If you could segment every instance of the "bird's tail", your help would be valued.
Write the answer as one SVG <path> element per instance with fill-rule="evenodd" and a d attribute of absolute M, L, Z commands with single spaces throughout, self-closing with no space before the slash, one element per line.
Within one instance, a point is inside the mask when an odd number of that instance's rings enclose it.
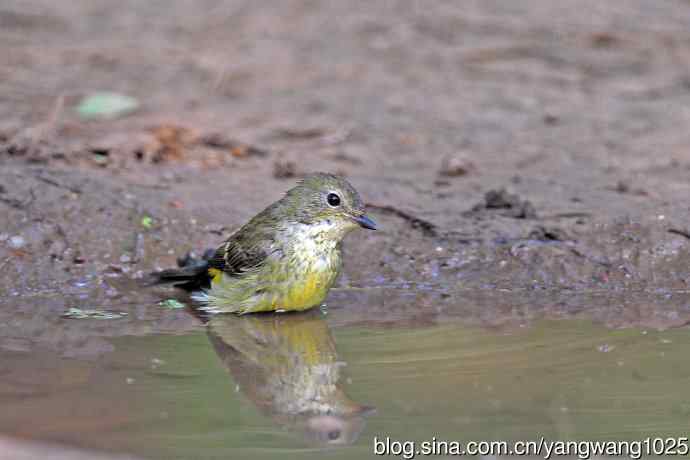
<path fill-rule="evenodd" d="M 206 255 L 202 258 L 196 258 L 188 254 L 183 258 L 178 259 L 178 268 L 168 269 L 156 272 L 150 273 L 145 281 L 145 285 L 173 284 L 177 287 L 189 290 L 195 290 L 210 287 L 210 276 L 208 272 L 209 264 Z"/>

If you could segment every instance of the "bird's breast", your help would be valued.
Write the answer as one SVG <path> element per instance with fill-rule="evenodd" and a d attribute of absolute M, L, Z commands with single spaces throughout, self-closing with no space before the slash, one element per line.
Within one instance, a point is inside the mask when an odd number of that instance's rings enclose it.
<path fill-rule="evenodd" d="M 329 238 L 314 228 L 307 228 L 293 234 L 290 245 L 291 249 L 288 253 L 289 279 L 287 291 L 283 302 L 293 307 L 302 306 L 306 308 L 322 302 L 339 274 L 341 265 L 340 250 L 337 242 Z"/>

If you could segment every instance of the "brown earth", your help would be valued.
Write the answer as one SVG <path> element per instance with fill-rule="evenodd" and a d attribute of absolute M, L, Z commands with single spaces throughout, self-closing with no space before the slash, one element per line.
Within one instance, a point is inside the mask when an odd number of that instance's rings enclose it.
<path fill-rule="evenodd" d="M 328 170 L 346 175 L 363 194 L 382 230 L 351 235 L 342 286 L 372 289 L 335 291 L 330 306 L 350 309 L 345 322 L 435 322 L 451 316 L 494 327 L 544 316 L 586 316 L 613 326 L 675 327 L 689 322 L 690 174 L 690 2 L 632 0 L 613 6 L 598 1 L 458 2 L 222 2 L 8 1 L 0 7 L 0 305 L 0 346 L 15 351 L 43 342 L 71 354 L 108 350 L 103 336 L 185 330 L 198 324 L 186 312 L 161 313 L 150 305 L 167 292 L 135 289 L 132 280 L 155 268 L 172 266 L 177 256 L 216 245 L 234 228 L 278 197 L 303 173 Z M 81 120 L 74 109 L 80 98 L 94 91 L 116 91 L 139 99 L 141 109 L 117 120 Z M 75 326 L 60 319 L 60 312 L 74 304 L 106 307 L 135 304 L 126 320 Z"/>

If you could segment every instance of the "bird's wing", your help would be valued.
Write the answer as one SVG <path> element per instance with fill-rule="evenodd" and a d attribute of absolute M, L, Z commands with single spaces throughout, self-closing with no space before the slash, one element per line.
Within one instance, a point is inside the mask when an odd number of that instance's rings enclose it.
<path fill-rule="evenodd" d="M 261 267 L 268 257 L 268 253 L 263 248 L 264 244 L 256 244 L 248 245 L 241 232 L 232 236 L 216 250 L 215 255 L 208 261 L 209 268 L 220 270 L 231 276 L 237 276 L 249 272 L 257 270 Z"/>

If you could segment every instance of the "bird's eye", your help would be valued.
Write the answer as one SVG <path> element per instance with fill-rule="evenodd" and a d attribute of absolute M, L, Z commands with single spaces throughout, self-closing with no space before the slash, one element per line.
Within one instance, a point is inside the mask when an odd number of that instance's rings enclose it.
<path fill-rule="evenodd" d="M 327 201 L 330 206 L 335 207 L 339 206 L 341 202 L 340 198 L 337 194 L 333 193 L 329 193 L 327 196 Z"/>
<path fill-rule="evenodd" d="M 338 430 L 334 430 L 327 433 L 328 438 L 330 441 L 334 441 L 338 439 L 340 436 L 340 431 Z"/>

